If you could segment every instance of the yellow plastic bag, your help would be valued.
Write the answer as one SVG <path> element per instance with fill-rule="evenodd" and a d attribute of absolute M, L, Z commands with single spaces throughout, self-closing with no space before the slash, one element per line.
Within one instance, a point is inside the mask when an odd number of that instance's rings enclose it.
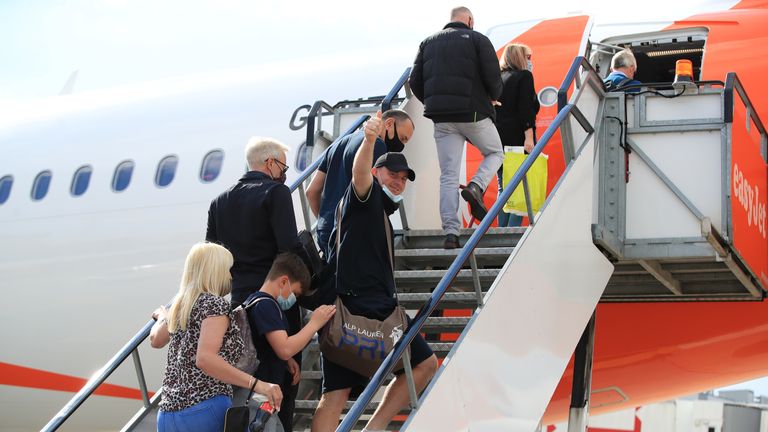
<path fill-rule="evenodd" d="M 546 194 L 548 170 L 548 156 L 544 154 L 540 154 L 527 173 L 527 179 L 533 214 L 536 214 L 546 200 Z M 505 188 L 525 160 L 528 156 L 524 152 L 522 147 L 505 147 L 505 154 L 503 164 L 503 183 Z M 503 209 L 506 213 L 516 214 L 522 216 L 528 216 L 523 185 L 521 181 L 519 185 L 515 190 L 505 205 Z"/>

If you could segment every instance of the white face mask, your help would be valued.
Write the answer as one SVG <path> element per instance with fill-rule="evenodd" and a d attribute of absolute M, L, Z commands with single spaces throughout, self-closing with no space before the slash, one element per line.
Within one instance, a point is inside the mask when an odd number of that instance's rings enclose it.
<path fill-rule="evenodd" d="M 400 195 L 396 195 L 391 192 L 385 185 L 382 185 L 382 189 L 392 202 L 399 205 L 402 201 L 404 196 Z"/>

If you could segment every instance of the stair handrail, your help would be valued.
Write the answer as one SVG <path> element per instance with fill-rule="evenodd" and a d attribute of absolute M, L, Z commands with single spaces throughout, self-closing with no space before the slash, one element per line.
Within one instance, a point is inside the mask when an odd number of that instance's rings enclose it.
<path fill-rule="evenodd" d="M 405 84 L 410 73 L 411 68 L 409 66 L 395 84 L 387 95 L 382 101 L 382 112 L 390 109 L 392 101 Z M 291 183 L 290 187 L 291 193 L 297 190 L 301 185 L 305 181 L 315 172 L 324 158 L 325 154 L 329 149 L 326 149 L 315 161 L 300 174 L 298 178 Z M 362 115 L 328 147 L 330 148 L 337 142 L 347 135 L 352 133 L 362 126 L 365 121 L 371 116 L 368 115 Z"/>
<path fill-rule="evenodd" d="M 465 261 L 473 254 L 475 249 L 514 191 L 522 182 L 528 171 L 559 128 L 571 114 L 590 135 L 595 131 L 575 105 L 571 103 L 567 103 L 559 109 L 558 114 L 516 172 L 495 203 L 467 241 L 430 296 L 419 310 L 406 331 L 375 373 L 368 384 L 348 412 L 336 430 L 338 432 L 347 432 L 351 431 L 384 381 L 393 370 L 407 348 L 418 334 L 462 268 Z M 584 66 L 590 79 L 600 79 L 583 55 L 575 58 L 557 94 L 565 94 L 573 81 L 579 76 L 578 69 Z"/>
<path fill-rule="evenodd" d="M 603 87 L 603 82 L 596 70 L 594 68 L 584 56 L 577 56 L 574 60 L 568 70 L 558 90 L 557 96 L 558 106 L 558 111 L 562 110 L 567 105 L 569 100 L 568 93 L 572 83 L 576 82 L 577 78 L 580 76 L 579 71 L 582 68 L 587 71 L 588 71 L 587 78 L 590 82 L 594 83 L 602 89 Z"/>
<path fill-rule="evenodd" d="M 155 320 L 151 318 L 106 364 L 93 375 L 86 383 L 48 423 L 42 428 L 40 432 L 49 432 L 56 431 L 111 375 L 127 358 L 137 351 L 142 342 L 148 337 Z M 328 149 L 326 149 L 317 160 L 307 167 L 289 187 L 292 194 L 297 190 L 303 191 L 302 184 L 318 168 Z M 410 73 L 410 68 L 407 68 L 403 74 L 398 80 L 387 95 L 382 101 L 382 112 L 385 106 L 389 109 L 393 100 L 405 84 Z M 361 115 L 335 140 L 332 145 L 359 129 L 368 119 L 370 115 Z M 142 394 L 145 404 L 144 408 L 149 408 L 147 403 L 148 395 Z M 319 108 L 328 105 L 320 101 L 314 104 Z"/>

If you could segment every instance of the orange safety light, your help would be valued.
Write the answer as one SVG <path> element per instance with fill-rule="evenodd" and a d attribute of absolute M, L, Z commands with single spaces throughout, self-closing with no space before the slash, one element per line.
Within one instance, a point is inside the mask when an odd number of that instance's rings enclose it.
<path fill-rule="evenodd" d="M 692 62 L 686 59 L 676 60 L 675 79 L 674 77 L 673 87 L 678 88 L 676 89 L 683 88 L 690 86 L 695 87 L 695 85 L 693 82 L 693 69 Z"/>

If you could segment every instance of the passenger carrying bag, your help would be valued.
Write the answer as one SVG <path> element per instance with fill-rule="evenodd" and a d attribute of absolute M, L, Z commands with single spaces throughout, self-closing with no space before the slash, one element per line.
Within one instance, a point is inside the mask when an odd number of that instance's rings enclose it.
<path fill-rule="evenodd" d="M 546 195 L 548 171 L 548 156 L 544 154 L 540 154 L 527 173 L 527 180 L 531 202 L 532 211 L 533 215 L 539 211 L 546 199 Z M 505 189 L 528 155 L 524 153 L 523 147 L 505 147 L 505 154 L 503 164 L 503 182 Z M 511 213 L 523 216 L 528 216 L 528 209 L 524 192 L 523 183 L 521 182 L 504 206 L 503 210 L 507 213 Z"/>
<path fill-rule="evenodd" d="M 249 389 L 235 387 L 233 398 L 233 405 L 225 412 L 224 432 L 284 432 L 284 428 L 279 419 L 276 411 L 270 415 L 261 411 L 260 407 L 261 403 L 250 398 L 254 395 L 254 388 Z M 255 388 L 257 381 L 254 381 Z M 263 417 L 267 417 L 265 422 Z"/>
<path fill-rule="evenodd" d="M 340 298 L 336 298 L 336 313 L 321 331 L 320 336 L 320 349 L 325 358 L 370 379 L 404 333 L 407 327 L 407 317 L 404 309 L 398 304 L 387 318 L 382 321 L 352 314 L 344 305 Z M 337 216 L 336 257 L 339 256 L 340 247 L 341 203 L 337 209 Z M 384 221 L 391 265 L 392 254 L 391 233 L 387 217 L 384 213 Z M 402 358 L 395 369 L 402 369 Z M 397 290 L 395 286 L 395 295 L 397 299 Z"/>
<path fill-rule="evenodd" d="M 322 329 L 320 337 L 320 349 L 325 358 L 337 364 L 369 378 L 374 374 L 406 329 L 406 314 L 402 307 L 397 306 L 389 316 L 383 321 L 368 318 L 350 313 L 341 300 L 336 299 L 336 313 L 328 324 Z M 402 368 L 402 359 L 396 368 Z"/>

